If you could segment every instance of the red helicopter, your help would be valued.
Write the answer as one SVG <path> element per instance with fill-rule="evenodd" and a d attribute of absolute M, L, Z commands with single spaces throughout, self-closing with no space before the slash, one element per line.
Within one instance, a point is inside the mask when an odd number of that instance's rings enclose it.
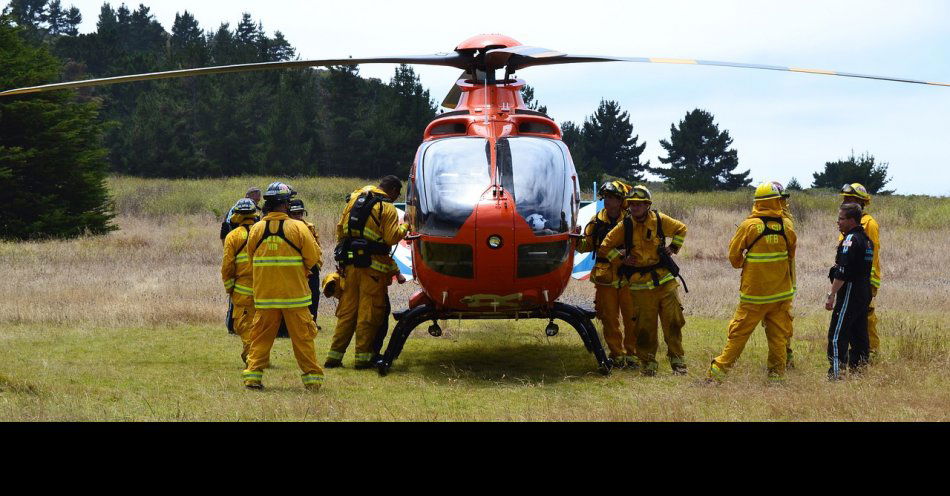
<path fill-rule="evenodd" d="M 465 71 L 442 105 L 456 110 L 441 114 L 428 125 L 410 171 L 405 217 L 411 226 L 412 274 L 423 288 L 410 298 L 407 310 L 393 313 L 398 322 L 377 369 L 382 376 L 389 371 L 413 329 L 430 320 L 429 334 L 442 335 L 437 320 L 450 318 L 471 319 L 540 318 L 550 320 L 545 333 L 551 337 L 559 332 L 554 320 L 564 320 L 577 330 L 587 349 L 595 355 L 601 373 L 608 374 L 611 367 L 592 321 L 594 311 L 557 301 L 571 277 L 574 255 L 572 237 L 579 236 L 580 193 L 575 168 L 558 126 L 549 116 L 526 108 L 520 93 L 525 81 L 511 78 L 516 71 L 538 65 L 618 61 L 629 62 L 707 65 L 830 75 L 950 87 L 950 84 L 889 77 L 765 65 L 684 59 L 574 55 L 523 45 L 508 36 L 495 34 L 474 36 L 460 43 L 451 54 L 286 61 L 188 69 L 45 85 L 0 92 L 0 97 L 54 90 L 158 79 L 261 70 L 383 63 L 399 63 L 450 66 Z"/>

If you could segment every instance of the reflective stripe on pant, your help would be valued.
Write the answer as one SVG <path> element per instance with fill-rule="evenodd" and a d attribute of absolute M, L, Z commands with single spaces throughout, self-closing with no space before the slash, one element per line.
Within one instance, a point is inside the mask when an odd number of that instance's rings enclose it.
<path fill-rule="evenodd" d="M 246 359 L 249 353 L 251 342 L 251 329 L 256 311 L 254 306 L 239 306 L 235 305 L 233 308 L 233 325 L 235 334 L 239 335 L 243 344 L 242 357 Z"/>
<path fill-rule="evenodd" d="M 662 325 L 664 337 L 667 347 L 667 355 L 671 362 L 682 362 L 685 353 L 682 344 L 682 329 L 685 324 L 682 305 L 678 297 L 678 290 L 679 284 L 674 280 L 663 284 L 656 288 L 632 291 L 633 303 L 635 311 L 637 342 L 636 347 L 636 355 L 645 366 L 656 361 L 656 353 L 658 349 L 658 318 Z"/>
<path fill-rule="evenodd" d="M 768 355 L 767 364 L 769 372 L 784 375 L 786 363 L 786 339 L 792 332 L 791 300 L 762 304 L 740 302 L 729 325 L 728 330 L 727 342 L 721 354 L 713 362 L 721 369 L 725 371 L 732 367 L 741 354 L 750 336 L 760 322 L 765 321 L 765 330 L 768 347 Z"/>
<path fill-rule="evenodd" d="M 251 339 L 247 370 L 256 372 L 264 370 L 269 364 L 270 352 L 277 334 L 278 328 L 282 319 L 286 323 L 297 363 L 304 374 L 323 376 L 323 371 L 317 362 L 314 341 L 317 334 L 316 326 L 307 307 L 284 309 L 256 309 L 251 330 Z"/>
<path fill-rule="evenodd" d="M 374 352 L 374 341 L 380 326 L 388 322 L 387 302 L 388 276 L 370 268 L 360 268 L 350 265 L 344 270 L 345 286 L 336 311 L 337 323 L 330 347 L 331 355 L 342 357 L 355 333 L 356 337 L 356 361 L 365 362 L 370 361 Z"/>
<path fill-rule="evenodd" d="M 856 290 L 853 283 L 847 281 L 843 287 L 844 291 L 838 293 L 829 328 L 827 353 L 830 364 L 829 375 L 838 379 L 842 366 L 847 365 L 851 370 L 867 363 L 869 356 L 869 342 L 867 329 L 869 300 L 869 293 L 860 294 L 861 290 Z"/>
<path fill-rule="evenodd" d="M 596 285 L 595 300 L 595 308 L 598 318 L 602 323 L 604 338 L 608 346 L 611 359 L 627 355 L 632 356 L 636 354 L 636 328 L 634 318 L 633 298 L 629 289 L 625 287 L 617 288 L 605 285 Z M 624 329 L 621 332 L 621 316 Z"/>
<path fill-rule="evenodd" d="M 878 320 L 875 311 L 875 301 L 878 288 L 873 286 L 871 288 L 871 299 L 868 312 L 868 317 L 867 328 L 869 339 L 869 347 L 872 353 L 879 351 L 880 341 L 877 331 L 877 324 Z"/>

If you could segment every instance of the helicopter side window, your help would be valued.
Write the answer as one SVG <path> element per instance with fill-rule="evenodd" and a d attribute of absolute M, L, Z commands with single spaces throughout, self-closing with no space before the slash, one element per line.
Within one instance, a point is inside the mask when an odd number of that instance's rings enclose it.
<path fill-rule="evenodd" d="M 488 141 L 482 138 L 460 138 L 441 139 L 432 142 L 422 150 L 417 180 L 419 216 L 417 220 L 420 232 L 428 235 L 450 237 L 454 236 L 465 222 L 472 214 L 478 201 L 490 185 L 490 147 Z"/>
<path fill-rule="evenodd" d="M 568 186 L 571 181 L 564 154 L 557 141 L 543 138 L 518 137 L 499 140 L 497 148 L 498 158 L 498 172 L 501 185 L 515 200 L 517 211 L 531 227 L 536 235 L 542 236 L 567 232 L 574 221 L 574 214 L 572 202 L 573 188 Z"/>
<path fill-rule="evenodd" d="M 569 212 L 569 229 L 572 229 L 577 223 L 577 216 L 580 205 L 580 193 L 576 170 L 568 148 L 563 142 L 556 142 L 562 152 L 566 168 L 564 178 L 564 194 L 562 207 L 564 211 Z"/>

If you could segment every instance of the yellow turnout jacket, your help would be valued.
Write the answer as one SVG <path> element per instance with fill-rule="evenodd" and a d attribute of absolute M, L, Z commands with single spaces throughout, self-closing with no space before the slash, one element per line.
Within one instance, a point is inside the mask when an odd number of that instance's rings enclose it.
<path fill-rule="evenodd" d="M 379 242 L 391 246 L 395 245 L 407 234 L 407 225 L 398 223 L 398 212 L 384 191 L 375 186 L 365 186 L 351 194 L 337 226 L 337 241 L 339 242 L 348 237 L 360 237 L 358 232 L 348 233 L 349 215 L 357 199 L 365 192 L 370 192 L 387 198 L 374 206 L 363 231 L 365 239 L 375 242 Z M 372 255 L 371 268 L 385 274 L 395 275 L 400 271 L 394 260 L 388 255 Z"/>
<path fill-rule="evenodd" d="M 271 212 L 252 227 L 248 238 L 247 249 L 251 256 L 255 308 L 262 309 L 297 308 L 310 306 L 312 299 L 307 278 L 310 268 L 319 263 L 317 243 L 304 222 L 291 219 L 285 213 Z M 283 221 L 284 240 L 276 235 L 280 221 Z"/>
<path fill-rule="evenodd" d="M 779 198 L 754 202 L 752 215 L 740 224 L 729 246 L 729 258 L 733 268 L 742 268 L 740 287 L 740 301 L 755 304 L 764 304 L 793 299 L 795 293 L 794 272 L 793 268 L 797 237 L 789 220 L 783 217 Z M 784 226 L 785 238 L 778 234 L 768 234 L 752 244 L 765 229 L 765 223 L 758 217 L 771 217 L 780 219 Z M 783 227 L 775 221 L 770 221 L 769 230 L 779 230 Z"/>
<path fill-rule="evenodd" d="M 246 240 L 248 239 L 249 229 L 254 223 L 253 219 L 249 218 L 241 222 L 240 226 L 232 230 L 226 237 L 224 241 L 224 251 L 222 260 L 221 273 L 225 290 L 232 298 L 234 305 L 241 306 L 250 306 L 254 304 L 253 295 L 251 267 L 249 261 Z"/>
<path fill-rule="evenodd" d="M 635 267 L 648 267 L 660 262 L 657 249 L 661 241 L 658 237 L 656 213 L 652 210 L 647 213 L 646 219 L 642 222 L 632 219 L 633 231 L 632 240 L 633 248 L 630 252 L 634 258 Z M 685 224 L 660 212 L 659 216 L 664 236 L 671 238 L 669 245 L 673 252 L 678 252 L 684 242 L 687 229 Z M 598 249 L 598 256 L 610 259 L 620 257 L 615 249 L 625 243 L 625 235 L 623 221 L 619 223 L 611 230 Z M 646 290 L 655 288 L 652 275 L 648 273 L 634 273 L 629 280 L 629 286 L 631 290 Z M 665 268 L 655 268 L 660 286 L 674 279 L 673 275 Z"/>

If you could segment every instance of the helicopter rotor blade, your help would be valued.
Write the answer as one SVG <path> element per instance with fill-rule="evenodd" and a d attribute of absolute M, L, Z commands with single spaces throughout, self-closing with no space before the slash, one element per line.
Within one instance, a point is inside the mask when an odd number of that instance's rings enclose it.
<path fill-rule="evenodd" d="M 463 70 L 471 65 L 472 56 L 460 53 L 430 55 L 332 59 L 283 61 L 229 65 L 177 70 L 93 79 L 20 88 L 0 92 L 0 97 L 57 90 L 98 86 L 139 81 L 165 79 L 217 74 L 286 69 L 381 63 L 433 65 L 455 67 Z"/>
<path fill-rule="evenodd" d="M 837 76 L 927 85 L 950 87 L 950 83 L 928 81 L 899 77 L 894 77 L 805 68 L 734 62 L 688 59 L 644 57 L 623 57 L 592 55 L 572 55 L 536 47 L 516 46 L 517 47 L 493 49 L 486 53 L 486 60 L 495 63 L 503 61 L 510 72 L 533 66 L 578 63 L 601 62 L 624 62 L 699 65 L 766 70 L 814 74 Z"/>
<path fill-rule="evenodd" d="M 457 83 L 453 85 L 441 104 L 444 107 L 453 109 L 456 108 L 462 93 Z M 458 79 L 467 80 L 475 78 L 472 74 L 466 71 L 461 74 Z"/>

